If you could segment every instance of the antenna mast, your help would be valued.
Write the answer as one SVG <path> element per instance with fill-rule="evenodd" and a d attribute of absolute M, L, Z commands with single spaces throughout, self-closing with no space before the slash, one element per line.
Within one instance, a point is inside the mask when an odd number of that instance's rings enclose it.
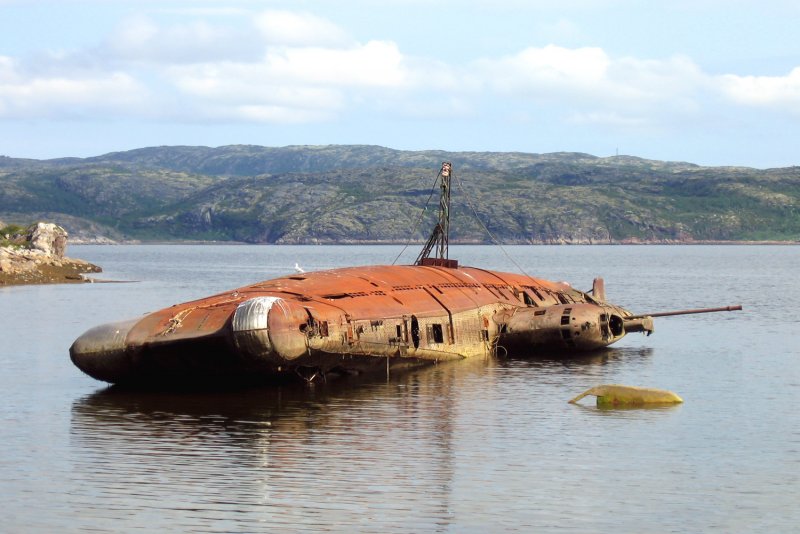
<path fill-rule="evenodd" d="M 454 268 L 458 266 L 457 260 L 449 260 L 449 253 L 450 198 L 451 191 L 450 182 L 452 166 L 450 162 L 443 162 L 438 177 L 440 181 L 440 191 L 439 218 L 428 240 L 416 260 L 414 265 L 439 266 Z M 436 256 L 430 257 L 435 248 Z"/>

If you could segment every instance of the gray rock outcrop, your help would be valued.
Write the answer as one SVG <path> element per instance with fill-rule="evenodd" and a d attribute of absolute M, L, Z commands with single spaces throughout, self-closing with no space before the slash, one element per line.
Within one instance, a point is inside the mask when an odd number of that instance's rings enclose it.
<path fill-rule="evenodd" d="M 53 223 L 47 223 L 39 222 L 35 224 L 30 235 L 30 241 L 32 249 L 39 250 L 46 255 L 58 258 L 63 258 L 66 248 L 68 234 L 64 228 Z"/>
<path fill-rule="evenodd" d="M 24 234 L 16 238 L 7 246 L 0 247 L 0 285 L 34 284 L 87 281 L 80 274 L 101 271 L 99 267 L 83 260 L 64 257 L 67 243 L 67 233 L 61 226 L 51 223 L 39 222 L 27 228 Z"/>

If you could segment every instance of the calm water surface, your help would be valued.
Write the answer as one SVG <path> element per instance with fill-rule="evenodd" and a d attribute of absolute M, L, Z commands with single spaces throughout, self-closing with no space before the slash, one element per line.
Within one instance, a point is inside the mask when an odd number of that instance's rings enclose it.
<path fill-rule="evenodd" d="M 3 532 L 129 532 L 133 531 L 256 532 L 262 531 L 479 532 L 503 531 L 548 532 L 796 532 L 800 523 L 800 344 L 798 333 L 800 247 L 506 247 L 510 255 L 529 274 L 589 288 L 594 275 L 604 276 L 609 299 L 638 313 L 743 303 L 743 312 L 657 319 L 654 336 L 630 335 L 613 349 L 575 359 L 506 359 L 449 363 L 386 378 L 212 394 L 125 393 L 110 391 L 72 366 L 67 349 L 77 336 L 98 323 L 129 318 L 177 303 L 291 272 L 296 261 L 309 271 L 353 264 L 390 263 L 400 251 L 395 247 L 141 246 L 71 247 L 68 254 L 101 264 L 104 278 L 136 283 L 0 288 L 2 315 L 0 434 L 0 497 Z M 622 383 L 676 390 L 686 402 L 674 408 L 606 411 L 565 402 L 583 390 L 598 383 Z M 465 264 L 517 272 L 515 265 L 496 247 L 453 247 L 451 254 Z"/>

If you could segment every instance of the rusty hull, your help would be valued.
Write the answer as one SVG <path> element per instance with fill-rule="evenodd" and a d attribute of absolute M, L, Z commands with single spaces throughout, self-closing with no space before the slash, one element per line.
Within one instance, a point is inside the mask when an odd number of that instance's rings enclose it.
<path fill-rule="evenodd" d="M 652 319 L 625 320 L 632 314 L 561 283 L 476 268 L 427 265 L 354 267 L 293 275 L 262 282 L 217 295 L 163 309 L 136 320 L 99 326 L 84 333 L 70 348 L 71 359 L 82 371 L 100 380 L 117 383 L 156 379 L 179 380 L 195 377 L 227 377 L 273 375 L 301 372 L 355 371 L 415 363 L 488 356 L 499 350 L 529 353 L 539 350 L 584 350 L 607 346 L 631 331 L 652 330 Z"/>

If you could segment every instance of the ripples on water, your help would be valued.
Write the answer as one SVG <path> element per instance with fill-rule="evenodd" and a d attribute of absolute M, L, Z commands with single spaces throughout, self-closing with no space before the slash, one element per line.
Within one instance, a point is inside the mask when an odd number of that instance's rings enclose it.
<path fill-rule="evenodd" d="M 355 250 L 361 263 L 375 263 L 397 254 L 389 247 L 92 247 L 70 252 L 105 266 L 108 278 L 139 279 L 141 283 L 3 289 L 0 293 L 14 336 L 2 350 L 4 406 L 0 408 L 4 454 L 0 460 L 0 500 L 8 510 L 3 527 L 10 532 L 167 530 L 209 532 L 293 531 L 480 532 L 504 530 L 586 532 L 792 531 L 800 518 L 796 504 L 800 491 L 800 433 L 795 412 L 800 396 L 796 317 L 788 313 L 800 290 L 786 283 L 797 264 L 797 247 L 510 247 L 530 273 L 589 287 L 594 274 L 606 276 L 609 298 L 638 312 L 744 303 L 745 312 L 658 320 L 655 336 L 630 335 L 616 348 L 568 360 L 542 358 L 455 362 L 382 377 L 334 381 L 324 384 L 229 392 L 176 394 L 109 390 L 72 368 L 65 349 L 88 327 L 286 273 L 297 260 L 308 270 L 352 263 Z M 676 390 L 687 402 L 677 407 L 642 410 L 597 410 L 588 399 L 579 407 L 565 402 L 589 386 L 601 383 L 628 383 Z M 514 271 L 495 248 L 463 247 L 461 262 Z"/>
<path fill-rule="evenodd" d="M 595 434 L 575 433 L 570 422 L 551 417 L 554 410 L 565 412 L 564 392 L 572 390 L 565 377 L 584 374 L 584 365 L 602 364 L 606 357 L 571 364 L 509 361 L 461 365 L 449 364 L 401 374 L 386 381 L 352 381 L 308 388 L 296 387 L 214 395 L 177 395 L 107 391 L 90 395 L 73 404 L 72 448 L 80 452 L 74 464 L 86 479 L 77 485 L 99 490 L 107 497 L 89 515 L 112 526 L 136 494 L 135 508 L 167 509 L 181 517 L 181 524 L 200 529 L 211 520 L 222 520 L 222 530 L 249 530 L 265 522 L 275 529 L 324 528 L 430 531 L 453 523 L 483 528 L 532 524 L 543 499 L 552 499 L 553 485 L 571 480 L 580 495 L 582 485 L 592 482 L 580 466 L 572 472 L 564 463 L 569 454 L 593 453 Z M 658 418 L 657 412 L 629 412 L 621 417 Z M 573 443 L 558 434 L 569 431 L 578 439 Z M 544 473 L 549 473 L 560 480 L 536 481 Z M 140 526 L 151 527 L 157 518 L 147 517 Z M 542 381 L 531 385 L 531 371 Z M 570 507 L 573 520 L 582 513 Z M 597 512 L 589 506 L 586 521 Z M 584 408 L 580 413 L 603 413 Z M 166 527 L 176 520 L 169 516 Z"/>

